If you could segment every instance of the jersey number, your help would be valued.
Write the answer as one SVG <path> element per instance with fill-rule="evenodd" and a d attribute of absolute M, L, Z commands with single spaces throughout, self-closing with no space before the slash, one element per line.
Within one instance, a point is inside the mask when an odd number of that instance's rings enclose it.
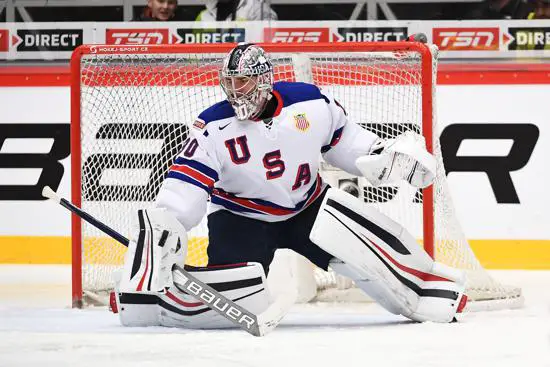
<path fill-rule="evenodd" d="M 185 157 L 190 158 L 193 156 L 198 146 L 198 143 L 196 139 L 192 139 L 188 138 L 184 141 L 183 148 L 183 153 Z"/>

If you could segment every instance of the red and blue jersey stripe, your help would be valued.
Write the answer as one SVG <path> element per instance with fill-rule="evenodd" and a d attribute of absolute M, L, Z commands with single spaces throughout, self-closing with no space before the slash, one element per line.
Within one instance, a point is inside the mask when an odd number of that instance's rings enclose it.
<path fill-rule="evenodd" d="M 215 182 L 219 180 L 218 174 L 215 170 L 198 161 L 188 159 L 181 157 L 177 157 L 170 169 L 167 177 L 177 179 L 194 185 L 205 190 L 209 194 L 211 193 Z"/>
<path fill-rule="evenodd" d="M 241 212 L 279 216 L 292 215 L 307 207 L 318 198 L 322 191 L 324 185 L 321 178 L 318 174 L 315 182 L 306 194 L 306 198 L 300 202 L 293 208 L 287 208 L 266 200 L 258 199 L 243 198 L 227 192 L 219 188 L 214 189 L 211 196 L 211 203 L 222 206 L 227 209 L 234 212 Z"/>

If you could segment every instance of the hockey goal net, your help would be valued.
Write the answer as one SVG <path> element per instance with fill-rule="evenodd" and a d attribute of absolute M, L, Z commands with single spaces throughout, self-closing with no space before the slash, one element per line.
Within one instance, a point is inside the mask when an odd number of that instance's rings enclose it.
<path fill-rule="evenodd" d="M 188 132 L 188 126 L 202 110 L 225 98 L 218 84 L 218 72 L 223 57 L 232 45 L 175 45 L 171 46 L 82 46 L 74 52 L 71 63 L 72 75 L 72 201 L 128 237 L 131 216 L 137 209 L 151 206 L 174 157 L 180 150 Z M 434 99 L 437 51 L 424 44 L 405 42 L 264 45 L 275 65 L 275 80 L 311 82 L 330 91 L 347 111 L 348 117 L 384 138 L 391 138 L 410 129 L 423 134 L 428 148 L 437 157 L 438 167 L 435 185 L 422 191 L 414 189 L 407 184 L 373 188 L 363 180 L 325 165 L 322 174 L 331 185 L 345 187 L 369 205 L 373 205 L 407 228 L 437 261 L 467 270 L 469 304 L 510 307 L 522 303 L 521 291 L 495 282 L 480 265 L 465 238 L 455 214 L 446 180 L 436 124 Z M 113 288 L 113 272 L 121 266 L 125 249 L 91 226 L 72 216 L 73 265 L 73 305 L 79 307 L 87 303 L 103 303 L 105 294 Z M 197 266 L 207 264 L 207 229 L 205 220 L 190 232 L 189 250 L 186 263 Z M 337 300 L 337 288 L 350 288 L 352 284 L 338 279 L 332 274 L 316 270 L 315 277 L 320 299 Z"/>

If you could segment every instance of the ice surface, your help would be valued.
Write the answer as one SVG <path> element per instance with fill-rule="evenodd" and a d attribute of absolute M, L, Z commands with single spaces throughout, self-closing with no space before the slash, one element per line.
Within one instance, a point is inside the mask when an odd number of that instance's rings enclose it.
<path fill-rule="evenodd" d="M 389 314 L 375 305 L 353 305 L 331 304 L 296 306 L 275 331 L 263 338 L 255 338 L 240 330 L 202 331 L 162 328 L 125 328 L 119 325 L 117 317 L 103 308 L 76 310 L 70 309 L 70 268 L 65 266 L 0 266 L 0 367 L 25 366 L 78 366 L 192 366 L 209 367 L 256 366 L 260 367 L 329 366 L 334 367 L 365 366 L 458 366 L 462 367 L 475 366 L 550 366 L 550 271 L 509 271 L 493 272 L 493 276 L 505 283 L 522 286 L 527 304 L 524 309 L 464 314 L 458 324 L 412 323 L 401 317 Z"/>

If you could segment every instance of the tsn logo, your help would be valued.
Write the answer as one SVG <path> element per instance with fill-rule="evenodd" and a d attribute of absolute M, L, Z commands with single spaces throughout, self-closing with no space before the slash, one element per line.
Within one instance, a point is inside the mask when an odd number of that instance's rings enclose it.
<path fill-rule="evenodd" d="M 149 30 L 141 29 L 107 29 L 106 40 L 106 44 L 123 45 L 138 45 L 161 44 L 169 44 L 169 33 L 167 29 L 153 29 Z"/>
<path fill-rule="evenodd" d="M 434 43 L 438 45 L 441 50 L 476 50 L 478 51 L 499 50 L 499 28 L 434 28 L 433 33 L 433 37 Z"/>
<path fill-rule="evenodd" d="M 322 28 L 266 28 L 264 31 L 264 38 L 267 42 L 278 43 L 292 43 L 315 42 L 329 42 L 328 29 Z"/>

